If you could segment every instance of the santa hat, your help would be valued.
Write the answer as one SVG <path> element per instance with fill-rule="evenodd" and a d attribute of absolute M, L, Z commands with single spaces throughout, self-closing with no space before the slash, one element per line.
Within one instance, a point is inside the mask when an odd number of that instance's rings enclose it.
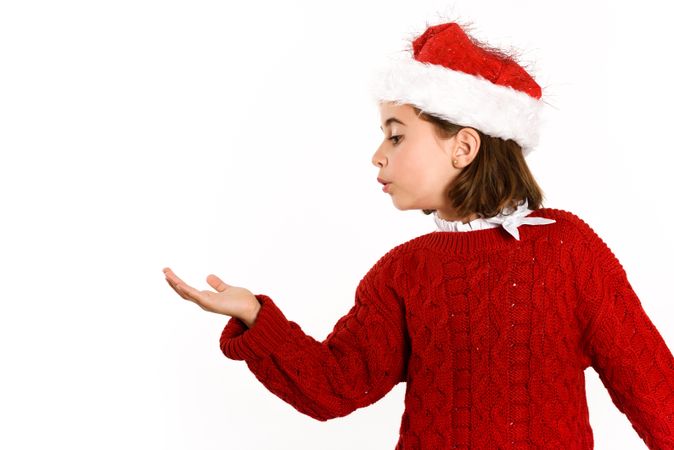
<path fill-rule="evenodd" d="M 522 146 L 524 157 L 537 146 L 543 102 L 541 88 L 527 71 L 512 58 L 477 44 L 474 39 L 466 34 L 459 24 L 451 22 L 431 26 L 413 40 L 411 48 L 387 58 L 385 62 L 375 69 L 370 80 L 370 91 L 375 101 L 388 101 L 411 104 L 425 112 L 462 126 L 473 127 L 491 136 L 513 140 Z"/>

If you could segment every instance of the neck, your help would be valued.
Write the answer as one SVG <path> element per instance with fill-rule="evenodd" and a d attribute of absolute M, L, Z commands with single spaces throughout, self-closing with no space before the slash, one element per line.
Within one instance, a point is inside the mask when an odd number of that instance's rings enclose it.
<path fill-rule="evenodd" d="M 476 219 L 479 217 L 476 213 L 470 215 L 466 217 L 462 218 L 457 217 L 453 212 L 445 212 L 438 210 L 437 213 L 438 218 L 447 221 L 456 221 L 460 220 L 463 223 L 467 223 Z"/>

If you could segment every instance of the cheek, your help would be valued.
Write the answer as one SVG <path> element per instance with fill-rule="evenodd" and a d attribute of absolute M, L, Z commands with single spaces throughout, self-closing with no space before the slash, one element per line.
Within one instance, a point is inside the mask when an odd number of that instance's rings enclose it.
<path fill-rule="evenodd" d="M 396 171 L 400 176 L 401 180 L 404 180 L 408 184 L 418 189 L 426 189 L 434 184 L 437 178 L 437 163 L 427 155 L 411 152 L 407 152 L 399 154 L 400 158 L 396 162 Z"/>
<path fill-rule="evenodd" d="M 396 155 L 396 170 L 400 176 L 407 179 L 414 178 L 423 171 L 424 167 L 423 159 L 417 154 L 410 149 L 408 147 Z"/>

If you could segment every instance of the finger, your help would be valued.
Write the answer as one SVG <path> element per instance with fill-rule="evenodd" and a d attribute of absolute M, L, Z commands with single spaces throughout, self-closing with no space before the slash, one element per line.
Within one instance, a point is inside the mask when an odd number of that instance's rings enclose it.
<path fill-rule="evenodd" d="M 207 304 L 208 298 L 211 293 L 207 291 L 200 291 L 188 285 L 173 273 L 169 268 L 165 268 L 164 271 L 167 281 L 182 298 L 196 303 L 203 308 Z"/>
<path fill-rule="evenodd" d="M 176 275 L 172 270 L 167 268 L 167 269 L 163 270 L 167 278 L 171 280 L 174 284 L 181 284 L 179 283 L 185 284 L 185 282 Z"/>
<path fill-rule="evenodd" d="M 210 274 L 207 278 L 207 281 L 216 291 L 221 292 L 225 291 L 230 285 L 227 284 L 214 274 Z"/>
<path fill-rule="evenodd" d="M 184 284 L 178 284 L 177 287 L 186 294 L 188 300 L 192 300 L 201 305 L 205 305 L 207 301 L 207 291 L 200 291 L 188 285 Z"/>
<path fill-rule="evenodd" d="M 186 295 L 184 292 L 182 292 L 178 286 L 167 278 L 166 279 L 167 283 L 174 289 L 174 291 L 184 299 L 190 300 Z"/>

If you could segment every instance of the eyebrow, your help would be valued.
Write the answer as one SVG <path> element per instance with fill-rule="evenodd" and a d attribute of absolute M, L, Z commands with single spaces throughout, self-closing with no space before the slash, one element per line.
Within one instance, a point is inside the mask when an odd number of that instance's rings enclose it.
<path fill-rule="evenodd" d="M 398 119 L 394 117 L 393 117 L 386 119 L 384 126 L 387 127 L 393 122 L 396 122 L 402 125 L 406 125 L 403 122 Z M 383 129 L 380 125 L 380 128 L 383 132 Z"/>

